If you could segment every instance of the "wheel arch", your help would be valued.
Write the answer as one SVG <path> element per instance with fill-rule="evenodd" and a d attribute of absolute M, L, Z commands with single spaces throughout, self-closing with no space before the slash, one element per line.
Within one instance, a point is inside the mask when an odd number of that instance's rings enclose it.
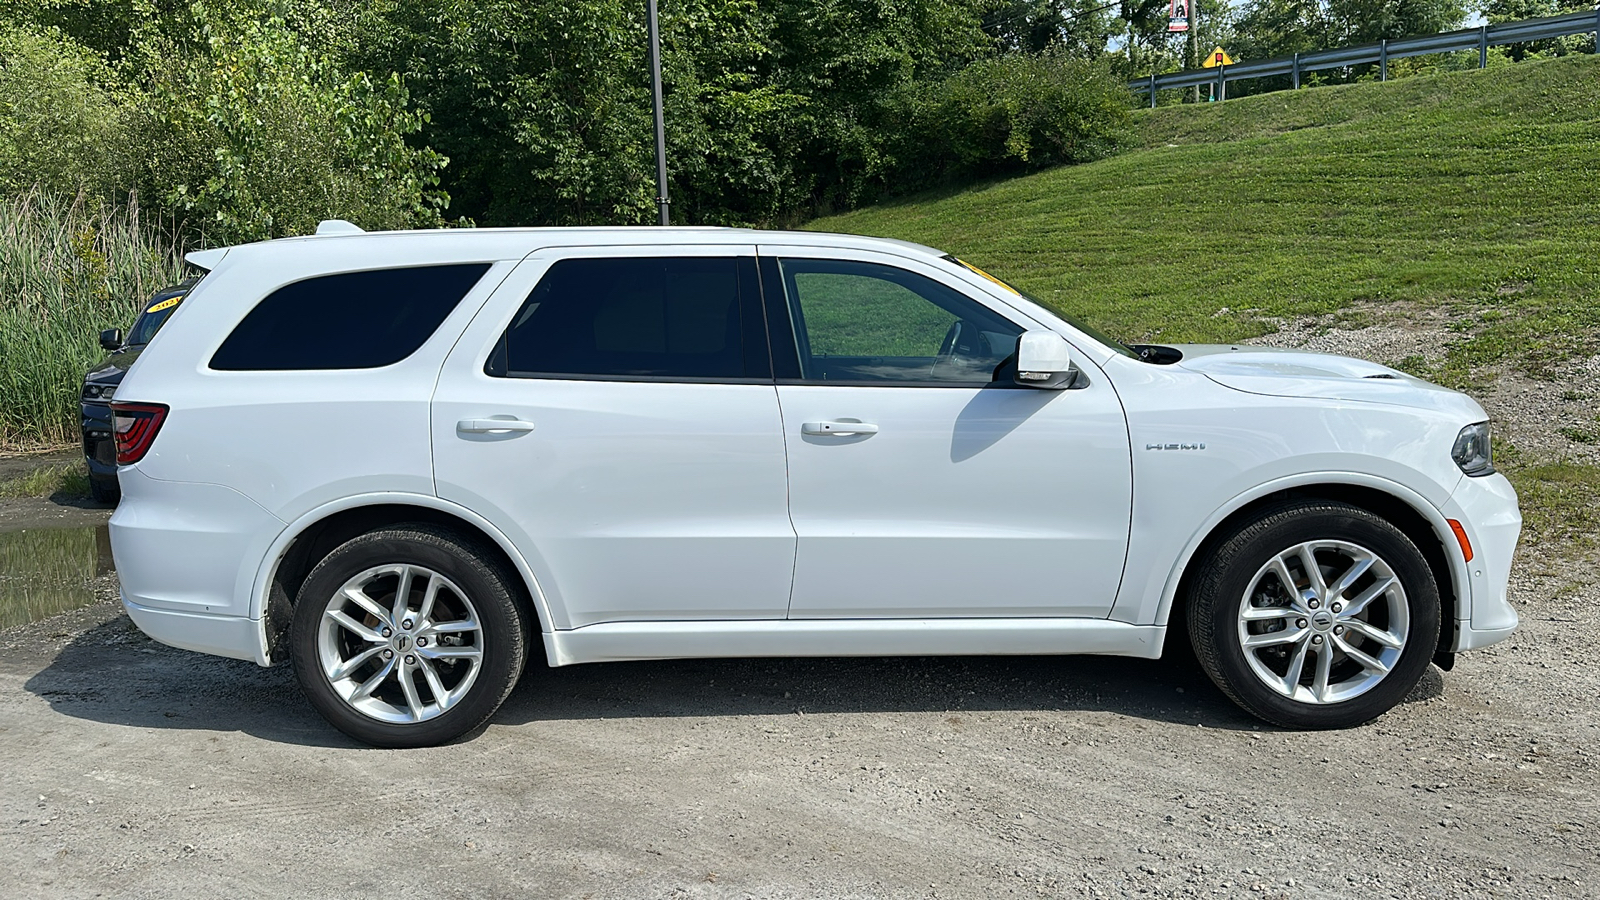
<path fill-rule="evenodd" d="M 264 665 L 285 657 L 279 652 L 291 618 L 294 598 L 312 568 L 333 549 L 353 537 L 384 526 L 408 522 L 422 522 L 445 527 L 462 534 L 519 575 L 520 601 L 535 615 L 540 632 L 549 632 L 551 620 L 545 598 L 527 561 L 506 536 L 485 519 L 455 504 L 431 496 L 389 493 L 348 498 L 316 508 L 297 519 L 274 541 L 256 575 L 250 617 L 260 622 L 263 656 L 256 661 Z"/>
<path fill-rule="evenodd" d="M 1469 583 L 1465 560 L 1450 551 L 1455 537 L 1442 513 L 1426 499 L 1397 484 L 1370 477 L 1317 477 L 1296 483 L 1269 485 L 1238 498 L 1215 514 L 1207 526 L 1199 530 L 1175 568 L 1163 592 L 1157 622 L 1166 626 L 1166 635 L 1187 635 L 1187 605 L 1177 601 L 1186 596 L 1193 579 L 1211 549 L 1267 505 L 1291 499 L 1327 500 L 1347 503 L 1378 515 L 1401 530 L 1423 554 L 1438 583 L 1442 605 L 1438 651 L 1447 651 L 1452 643 L 1456 623 L 1468 615 Z"/>

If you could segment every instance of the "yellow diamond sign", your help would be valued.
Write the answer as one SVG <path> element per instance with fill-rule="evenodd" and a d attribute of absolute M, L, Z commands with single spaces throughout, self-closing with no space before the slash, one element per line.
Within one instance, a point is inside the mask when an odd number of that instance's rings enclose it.
<path fill-rule="evenodd" d="M 1224 49 L 1219 46 L 1214 49 L 1203 64 L 1203 67 L 1209 68 L 1221 66 L 1230 66 L 1235 64 L 1234 60 L 1230 57 Z"/>

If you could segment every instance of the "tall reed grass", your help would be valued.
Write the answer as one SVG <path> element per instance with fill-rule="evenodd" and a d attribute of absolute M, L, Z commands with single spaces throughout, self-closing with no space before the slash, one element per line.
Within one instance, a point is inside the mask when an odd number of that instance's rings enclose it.
<path fill-rule="evenodd" d="M 142 218 L 135 196 L 119 205 L 34 191 L 0 200 L 0 445 L 16 447 L 71 443 L 78 439 L 78 402 L 83 375 L 103 354 L 98 345 L 98 331 L 111 327 L 128 328 L 152 292 L 182 277 L 182 249 Z"/>

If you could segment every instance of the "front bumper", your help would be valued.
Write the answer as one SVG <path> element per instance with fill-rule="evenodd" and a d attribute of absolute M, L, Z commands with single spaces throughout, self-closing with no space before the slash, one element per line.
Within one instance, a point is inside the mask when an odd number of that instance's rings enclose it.
<path fill-rule="evenodd" d="M 1507 595 L 1510 570 L 1521 527 L 1521 518 L 1514 489 L 1504 475 L 1494 474 L 1489 476 L 1463 478 L 1442 510 L 1446 517 L 1461 522 L 1475 554 L 1467 564 L 1467 585 L 1457 609 L 1456 632 L 1450 647 L 1451 651 L 1464 651 L 1484 647 L 1506 639 L 1518 627 L 1518 616 Z"/>

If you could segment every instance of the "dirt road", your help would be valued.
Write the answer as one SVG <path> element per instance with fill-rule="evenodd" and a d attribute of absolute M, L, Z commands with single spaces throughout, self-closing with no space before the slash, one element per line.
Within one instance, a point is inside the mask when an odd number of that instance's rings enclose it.
<path fill-rule="evenodd" d="M 1078 658 L 665 662 L 532 671 L 487 732 L 457 746 L 406 752 L 357 749 L 321 722 L 300 698 L 289 673 L 170 649 L 145 640 L 109 603 L 0 634 L 0 897 L 996 897 L 1001 896 L 1596 897 L 1600 878 L 1594 588 L 1553 596 L 1554 579 L 1519 579 L 1525 626 L 1506 646 L 1463 656 L 1454 673 L 1431 671 L 1411 700 L 1372 726 L 1328 735 L 1274 731 L 1239 713 L 1194 670 L 1174 663 Z"/>

